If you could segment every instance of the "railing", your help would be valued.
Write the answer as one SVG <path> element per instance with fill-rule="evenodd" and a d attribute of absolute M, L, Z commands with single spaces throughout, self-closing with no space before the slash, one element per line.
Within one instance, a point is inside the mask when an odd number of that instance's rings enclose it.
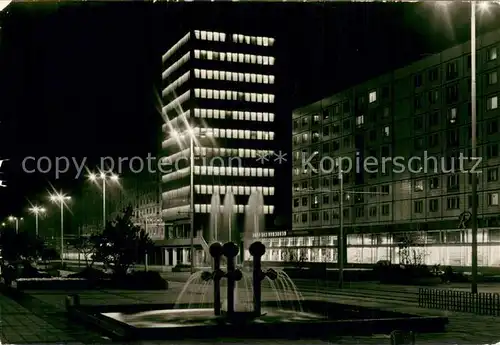
<path fill-rule="evenodd" d="M 500 316 L 500 293 L 480 293 L 474 294 L 468 291 L 450 290 L 427 288 L 420 288 L 418 295 L 418 303 L 419 307 L 434 309 L 441 309 L 460 312 L 473 313 L 481 315 Z"/>

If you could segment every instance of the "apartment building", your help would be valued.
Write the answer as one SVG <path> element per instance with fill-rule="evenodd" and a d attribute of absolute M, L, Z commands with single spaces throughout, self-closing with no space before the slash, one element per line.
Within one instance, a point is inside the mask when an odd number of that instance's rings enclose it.
<path fill-rule="evenodd" d="M 471 68 L 470 41 L 321 100 L 293 111 L 293 232 L 269 234 L 262 240 L 269 246 L 266 261 L 286 261 L 291 256 L 302 257 L 311 262 L 336 263 L 338 256 L 338 236 L 341 218 L 345 233 L 346 263 L 375 263 L 380 260 L 402 261 L 398 248 L 403 243 L 413 249 L 425 263 L 458 266 L 471 266 L 471 229 L 467 220 L 471 206 L 471 183 L 473 174 L 460 171 L 459 156 L 471 157 Z M 478 157 L 482 158 L 478 180 L 479 234 L 478 262 L 480 266 L 500 266 L 499 175 L 499 107 L 500 85 L 498 79 L 499 68 L 500 30 L 477 38 L 477 117 Z M 470 169 L 477 160 L 465 158 L 463 162 L 464 170 Z M 349 164 L 339 157 L 346 157 L 360 166 L 347 172 Z M 341 180 L 338 172 L 341 166 L 344 172 Z"/>
<path fill-rule="evenodd" d="M 172 265 L 181 262 L 190 262 L 191 211 L 194 206 L 195 258 L 197 264 L 206 262 L 209 238 L 209 215 L 212 211 L 212 195 L 219 194 L 222 202 L 230 192 L 235 198 L 234 209 L 237 225 L 231 239 L 238 241 L 243 222 L 243 217 L 250 193 L 255 190 L 260 190 L 264 197 L 264 211 L 268 220 L 274 212 L 274 169 L 271 162 L 258 161 L 259 154 L 272 154 L 274 149 L 275 121 L 275 84 L 273 47 L 275 39 L 268 37 L 200 30 L 194 30 L 187 33 L 163 55 L 162 91 L 165 139 L 162 144 L 165 162 L 173 168 L 162 176 L 162 218 L 168 223 L 165 242 L 165 264 Z"/>

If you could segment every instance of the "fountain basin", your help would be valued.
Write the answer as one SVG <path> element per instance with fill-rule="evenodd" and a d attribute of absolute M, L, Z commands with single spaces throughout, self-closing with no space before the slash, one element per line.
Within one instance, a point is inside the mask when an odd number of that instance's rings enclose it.
<path fill-rule="evenodd" d="M 444 332 L 448 319 L 444 317 L 426 317 L 376 309 L 315 300 L 300 301 L 304 311 L 300 312 L 289 309 L 281 302 L 279 306 L 273 301 L 262 303 L 262 316 L 255 318 L 253 314 L 248 312 L 240 312 L 230 319 L 226 315 L 214 316 L 210 304 L 196 306 L 196 308 L 187 309 L 187 305 L 182 306 L 170 304 L 156 305 L 147 304 L 141 305 L 94 306 L 74 305 L 68 308 L 69 317 L 97 328 L 103 333 L 115 340 L 143 340 L 223 338 L 292 339 L 306 338 L 313 339 L 327 339 L 332 336 L 388 334 L 395 330 L 423 333 Z"/>

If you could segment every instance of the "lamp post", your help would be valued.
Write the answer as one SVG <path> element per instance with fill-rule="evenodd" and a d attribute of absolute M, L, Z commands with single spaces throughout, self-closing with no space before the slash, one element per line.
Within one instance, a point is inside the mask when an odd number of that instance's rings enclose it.
<path fill-rule="evenodd" d="M 38 238 L 39 230 L 39 215 L 45 213 L 46 211 L 47 210 L 43 207 L 35 206 L 32 207 L 28 210 L 35 215 L 35 221 L 36 235 Z"/>
<path fill-rule="evenodd" d="M 470 3 L 470 9 L 471 13 L 470 18 L 471 31 L 470 29 L 471 51 L 471 155 L 475 158 L 477 154 L 477 93 L 476 82 L 477 78 L 476 61 L 477 54 L 476 41 L 476 11 L 478 7 L 482 11 L 486 11 L 491 4 L 494 3 L 499 4 L 500 2 L 496 1 L 483 1 L 479 2 L 471 0 Z M 478 230 L 478 211 L 477 188 L 477 172 L 472 176 L 471 191 L 471 238 L 471 292 L 476 295 L 478 291 L 477 282 L 478 264 L 477 260 L 478 252 L 477 234 Z M 447 5 L 452 2 L 440 2 L 439 5 Z"/>
<path fill-rule="evenodd" d="M 353 191 L 345 191 L 343 183 L 343 174 L 346 173 L 341 171 L 338 173 L 339 187 L 339 191 L 332 191 L 339 194 L 339 205 L 340 209 L 339 216 L 339 223 L 338 246 L 338 265 L 339 273 L 338 284 L 339 288 L 343 287 L 344 279 L 343 281 L 345 254 L 344 256 L 345 247 L 344 243 L 345 233 L 344 229 L 343 206 L 344 198 L 346 194 L 359 194 L 382 195 L 388 195 L 388 193 L 375 192 Z M 327 192 L 332 192 L 331 188 L 324 191 Z"/>
<path fill-rule="evenodd" d="M 20 218 L 13 216 L 9 216 L 9 221 L 14 222 L 15 222 L 15 225 L 16 233 L 20 232 L 19 231 L 19 221 L 24 219 L 22 217 Z"/>
<path fill-rule="evenodd" d="M 476 93 L 476 17 L 476 1 L 471 1 L 471 132 L 471 153 L 473 157 L 476 157 L 477 142 L 476 131 L 477 124 Z M 477 233 L 478 222 L 477 215 L 478 211 L 477 188 L 477 176 L 475 173 L 472 178 L 471 195 L 472 193 L 471 222 L 471 233 L 472 237 L 471 246 L 471 262 L 472 270 L 471 285 L 471 291 L 473 294 L 477 294 L 477 272 L 478 268 L 477 257 L 478 248 L 477 247 Z"/>
<path fill-rule="evenodd" d="M 88 177 L 89 180 L 93 182 L 97 182 L 98 179 L 102 180 L 102 210 L 103 224 L 103 228 L 107 227 L 106 226 L 106 181 L 109 180 L 116 182 L 120 179 L 119 178 L 118 175 L 112 174 L 108 174 L 104 172 L 101 172 L 98 174 L 91 173 Z"/>
<path fill-rule="evenodd" d="M 344 197 L 345 194 L 358 194 L 381 195 L 388 195 L 388 193 L 375 192 L 353 191 L 345 191 L 343 183 L 343 173 L 341 170 L 338 175 L 339 181 L 339 204 L 340 208 L 339 217 L 339 249 L 338 258 L 339 276 L 339 280 L 338 282 L 339 288 L 343 288 L 344 279 L 343 281 L 344 271 L 344 263 L 345 259 L 344 254 L 345 250 L 344 241 L 345 236 L 344 231 L 343 207 Z"/>
<path fill-rule="evenodd" d="M 64 208 L 66 201 L 72 200 L 71 199 L 71 197 L 61 193 L 56 193 L 58 194 L 50 195 L 50 200 L 60 206 L 60 221 L 61 225 L 60 244 L 61 265 L 65 264 L 64 263 Z"/>

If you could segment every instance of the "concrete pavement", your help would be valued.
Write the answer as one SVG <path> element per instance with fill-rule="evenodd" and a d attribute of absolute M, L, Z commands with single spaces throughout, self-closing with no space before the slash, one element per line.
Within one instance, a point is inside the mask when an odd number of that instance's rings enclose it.
<path fill-rule="evenodd" d="M 417 335 L 417 344 L 493 344 L 500 341 L 500 331 L 497 331 L 499 318 L 436 310 L 427 310 L 417 306 L 416 293 L 419 287 L 411 286 L 402 286 L 382 285 L 375 283 L 356 283 L 346 284 L 346 289 L 338 290 L 335 282 L 329 282 L 296 280 L 296 283 L 304 298 L 334 301 L 340 303 L 373 307 L 423 315 L 443 315 L 449 317 L 450 323 L 447 334 Z M 1 340 L 5 343 L 15 344 L 23 343 L 58 342 L 71 343 L 78 342 L 87 344 L 108 342 L 107 339 L 80 326 L 68 322 L 64 314 L 65 308 L 64 301 L 67 293 L 59 291 L 30 291 L 28 300 L 16 302 L 5 296 L 0 294 Z M 169 273 L 164 274 L 171 282 L 169 291 L 135 291 L 123 290 L 80 291 L 81 303 L 95 305 L 166 303 L 174 303 L 183 289 L 189 273 Z M 389 338 L 383 334 L 370 337 L 343 337 L 330 340 L 329 344 L 389 344 Z M 188 288 L 182 302 L 196 302 L 196 299 L 203 298 L 209 303 L 212 295 L 210 291 L 204 296 L 198 285 Z M 241 341 L 227 340 L 234 344 L 255 344 L 269 343 L 269 340 L 259 339 Z M 274 293 L 265 286 L 262 299 L 275 299 Z M 481 285 L 481 291 L 493 291 L 500 290 L 495 284 Z M 286 341 L 287 344 L 319 344 L 324 342 L 323 341 Z M 468 289 L 466 284 L 452 284 L 449 288 Z M 153 342 L 138 342 L 135 344 L 153 344 Z M 286 342 L 272 341 L 273 345 Z M 154 344 L 166 344 L 169 342 L 154 342 Z M 175 344 L 191 343 L 182 341 Z M 226 342 L 221 339 L 217 343 Z"/>

